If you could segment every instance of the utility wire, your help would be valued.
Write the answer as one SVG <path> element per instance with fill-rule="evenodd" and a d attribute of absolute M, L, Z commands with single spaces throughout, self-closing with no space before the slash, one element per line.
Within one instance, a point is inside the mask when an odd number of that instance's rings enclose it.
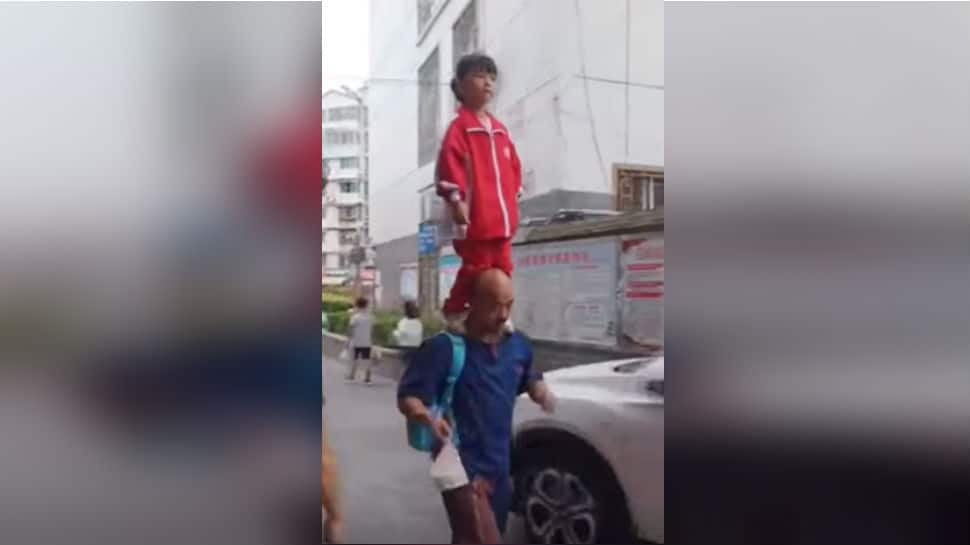
<path fill-rule="evenodd" d="M 626 80 L 621 80 L 606 78 L 585 75 L 581 73 L 578 77 L 586 80 L 634 87 L 645 88 L 662 91 L 664 90 L 664 85 L 642 83 Z"/>
<path fill-rule="evenodd" d="M 429 85 L 429 82 L 416 79 L 404 78 L 376 77 L 371 77 L 335 74 L 334 74 L 332 75 L 325 75 L 323 79 L 332 79 L 343 80 L 350 79 L 362 81 L 366 85 L 373 83 L 386 83 L 390 84 L 397 83 L 402 84 Z M 444 86 L 450 85 L 450 82 L 438 82 L 437 85 Z"/>
<path fill-rule="evenodd" d="M 405 78 L 373 77 L 344 74 L 333 74 L 331 75 L 325 75 L 323 79 L 348 79 L 359 80 L 365 83 L 375 82 L 380 83 L 428 84 L 418 79 Z M 605 83 L 619 85 L 663 91 L 664 85 L 637 82 L 636 81 L 622 80 L 592 76 L 580 74 L 575 74 L 578 78 L 601 83 Z M 438 85 L 450 85 L 450 82 L 439 82 Z"/>
<path fill-rule="evenodd" d="M 588 83 L 589 79 L 586 73 L 585 50 L 583 36 L 582 20 L 579 0 L 574 0 L 574 9 L 576 17 L 578 45 L 580 50 L 580 67 L 581 75 L 584 87 L 586 107 L 588 113 L 594 147 L 603 179 L 604 186 L 610 190 L 609 178 L 606 171 L 601 150 L 596 128 L 595 120 L 593 115 Z"/>

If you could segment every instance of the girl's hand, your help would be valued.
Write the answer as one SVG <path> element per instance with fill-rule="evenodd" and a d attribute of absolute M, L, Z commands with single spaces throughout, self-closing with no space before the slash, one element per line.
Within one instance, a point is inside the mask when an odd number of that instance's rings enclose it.
<path fill-rule="evenodd" d="M 462 201 L 450 201 L 451 214 L 454 222 L 459 225 L 467 225 L 469 221 L 468 217 L 469 211 L 466 203 Z"/>

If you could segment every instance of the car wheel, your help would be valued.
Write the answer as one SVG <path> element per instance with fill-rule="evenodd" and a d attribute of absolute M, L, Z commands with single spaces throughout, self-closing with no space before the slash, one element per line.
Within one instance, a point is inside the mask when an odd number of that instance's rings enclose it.
<path fill-rule="evenodd" d="M 624 498 L 611 473 L 600 460 L 588 457 L 563 458 L 561 448 L 531 451 L 520 482 L 522 486 L 521 507 L 527 537 L 530 543 L 552 544 L 628 543 L 630 525 Z"/>

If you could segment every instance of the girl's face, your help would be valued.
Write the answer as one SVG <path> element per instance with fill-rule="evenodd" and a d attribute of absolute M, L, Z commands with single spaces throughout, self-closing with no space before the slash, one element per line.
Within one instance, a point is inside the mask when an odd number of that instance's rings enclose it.
<path fill-rule="evenodd" d="M 494 96 L 496 78 L 493 74 L 483 71 L 474 71 L 466 74 L 459 83 L 460 93 L 462 97 L 462 102 L 467 106 L 471 108 L 480 108 L 486 105 Z"/>

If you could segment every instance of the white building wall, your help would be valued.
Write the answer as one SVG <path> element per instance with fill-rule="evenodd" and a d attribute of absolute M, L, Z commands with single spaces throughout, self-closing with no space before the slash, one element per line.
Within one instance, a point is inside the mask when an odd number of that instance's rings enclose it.
<path fill-rule="evenodd" d="M 378 244 L 416 230 L 417 220 L 408 203 L 414 191 L 409 192 L 404 177 L 417 166 L 417 87 L 415 83 L 418 62 L 414 49 L 417 21 L 416 2 L 395 0 L 371 0 L 370 37 L 370 75 L 376 79 L 370 83 L 369 103 L 370 149 L 370 184 L 371 234 L 374 243 Z"/>
<path fill-rule="evenodd" d="M 495 58 L 499 68 L 499 88 L 493 110 L 509 128 L 522 156 L 527 198 L 559 189 L 613 194 L 612 166 L 623 163 L 663 167 L 663 0 L 580 0 L 578 10 L 572 0 L 478 0 L 478 20 L 481 49 Z M 417 191 L 433 182 L 433 163 L 419 167 L 417 154 L 418 122 L 417 70 L 436 46 L 439 50 L 441 89 L 439 135 L 453 116 L 451 93 L 447 85 L 452 75 L 452 26 L 470 0 L 449 0 L 426 36 L 418 42 L 416 1 L 371 0 L 371 76 L 375 79 L 370 86 L 371 232 L 375 245 L 416 232 L 420 213 Z M 630 27 L 628 48 L 627 18 Z"/>
<path fill-rule="evenodd" d="M 613 193 L 612 165 L 626 163 L 663 167 L 663 4 L 661 0 L 581 0 L 577 11 L 575 3 L 552 0 L 501 0 L 483 3 L 485 10 L 487 51 L 495 57 L 500 71 L 500 89 L 495 106 L 496 113 L 510 126 L 522 156 L 528 187 L 532 175 L 535 179 L 527 197 L 558 189 Z M 627 46 L 627 21 L 631 32 Z M 629 77 L 627 70 L 627 52 L 629 52 Z"/>
<path fill-rule="evenodd" d="M 369 86 L 369 125 L 372 129 L 369 145 L 371 158 L 370 181 L 371 236 L 375 245 L 415 233 L 420 219 L 418 190 L 433 182 L 434 164 L 418 165 L 418 69 L 433 51 L 438 47 L 440 83 L 440 110 L 439 135 L 443 133 L 454 112 L 448 83 L 452 75 L 452 25 L 467 5 L 469 0 L 448 0 L 425 36 L 418 40 L 417 1 L 403 0 L 371 0 L 370 73 L 374 79 Z"/>

